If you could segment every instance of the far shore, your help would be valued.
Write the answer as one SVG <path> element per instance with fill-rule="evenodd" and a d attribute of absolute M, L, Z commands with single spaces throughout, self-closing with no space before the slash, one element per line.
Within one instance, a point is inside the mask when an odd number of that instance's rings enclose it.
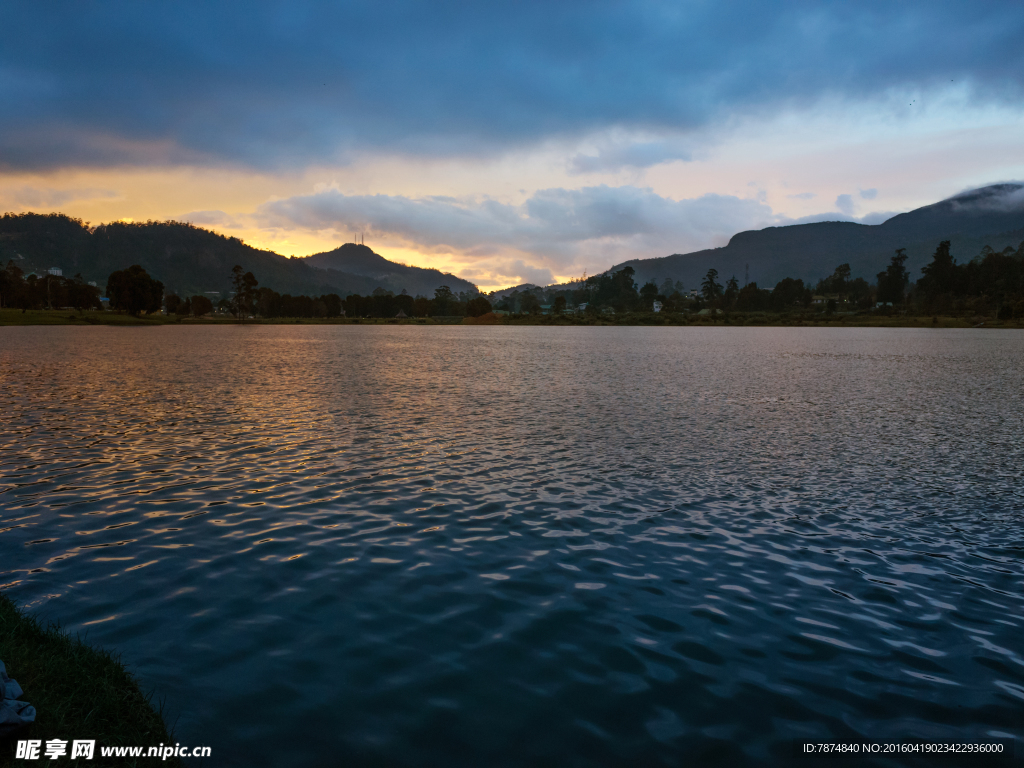
<path fill-rule="evenodd" d="M 103 325 L 114 326 L 215 325 L 510 325 L 573 326 L 700 326 L 704 327 L 749 326 L 964 328 L 1024 328 L 1024 320 L 999 320 L 989 317 L 918 316 L 866 313 L 825 315 L 821 313 L 721 313 L 716 316 L 679 313 L 626 313 L 611 315 L 486 315 L 480 318 L 466 317 L 392 318 L 254 318 L 241 321 L 227 315 L 210 315 L 198 318 L 156 313 L 138 316 L 108 311 L 39 310 L 0 309 L 0 326 L 72 325 L 77 326 Z"/>

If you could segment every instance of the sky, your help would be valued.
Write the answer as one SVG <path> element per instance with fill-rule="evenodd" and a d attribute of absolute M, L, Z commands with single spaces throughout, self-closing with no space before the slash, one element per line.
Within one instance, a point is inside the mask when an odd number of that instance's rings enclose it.
<path fill-rule="evenodd" d="M 847 220 L 871 223 L 988 183 L 1024 179 L 1024 5 L 1019 0 L 958 2 L 898 0 L 739 2 L 344 2 L 13 2 L 0 4 L 0 211 L 63 212 L 96 224 L 117 219 L 188 221 L 286 255 L 309 255 L 359 238 L 390 260 L 450 271 L 488 290 L 526 282 L 547 283 L 600 272 L 619 262 L 725 245 L 735 232 L 806 221 Z"/>

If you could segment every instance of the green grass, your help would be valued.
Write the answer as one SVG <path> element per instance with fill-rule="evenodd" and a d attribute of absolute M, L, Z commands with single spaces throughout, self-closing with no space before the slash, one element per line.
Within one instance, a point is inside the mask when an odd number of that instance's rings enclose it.
<path fill-rule="evenodd" d="M 0 742 L 0 768 L 38 764 L 55 765 L 108 766 L 181 765 L 177 758 L 102 758 L 100 746 L 153 746 L 175 744 L 162 718 L 123 663 L 108 651 L 92 648 L 53 624 L 43 625 L 0 593 L 0 655 L 10 676 L 18 681 L 25 692 L 21 698 L 36 707 L 37 721 L 16 738 L 37 740 L 59 739 L 68 741 L 68 755 L 74 739 L 96 739 L 94 760 L 71 760 L 66 756 L 57 760 L 43 759 L 36 761 L 15 760 L 16 741 Z"/>

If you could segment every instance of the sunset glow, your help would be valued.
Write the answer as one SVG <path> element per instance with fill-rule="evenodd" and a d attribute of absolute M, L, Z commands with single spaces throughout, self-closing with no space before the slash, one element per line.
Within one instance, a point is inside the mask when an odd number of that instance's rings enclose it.
<path fill-rule="evenodd" d="M 453 272 L 487 288 L 598 272 L 627 258 L 648 258 L 723 245 L 738 231 L 822 217 L 873 222 L 976 186 L 1024 177 L 1024 102 L 1017 44 L 1021 16 L 1009 2 L 981 17 L 967 5 L 860 6 L 847 17 L 824 12 L 808 27 L 795 6 L 735 12 L 698 7 L 683 15 L 653 6 L 624 20 L 619 10 L 567 7 L 534 24 L 535 9 L 452 20 L 428 15 L 384 35 L 372 9 L 310 13 L 255 9 L 249 35 L 182 42 L 179 18 L 130 9 L 112 30 L 98 7 L 78 19 L 37 24 L 34 10 L 8 14 L 16 43 L 5 47 L 8 109 L 0 127 L 0 208 L 9 211 L 59 211 L 89 221 L 185 220 L 291 257 L 329 250 L 359 237 L 385 257 Z M 108 82 L 108 68 L 116 59 L 152 85 L 128 90 Z M 351 49 L 335 47 L 336 32 L 362 17 L 367 38 Z M 196 6 L 197 29 L 232 23 L 223 12 Z M 476 41 L 455 60 L 440 41 L 461 31 Z M 722 28 L 715 53 L 685 53 L 706 31 Z M 89 85 L 89 103 L 71 97 L 72 74 Z M 518 58 L 520 49 L 533 50 L 546 67 L 535 71 Z M 88 30 L 106 47 L 103 55 L 77 41 Z M 61 39 L 68 55 L 49 58 L 50 39 Z M 589 32 L 579 38 L 577 13 L 590 17 Z M 903 36 L 903 28 L 928 28 L 932 35 Z M 183 90 L 179 66 L 199 85 Z M 718 88 L 709 85 L 716 66 L 725 73 Z M 969 45 L 956 35 L 963 27 L 975 30 Z M 44 80 L 58 84 L 49 92 L 28 86 Z M 418 66 L 403 69 L 411 45 Z M 265 49 L 298 54 L 267 59 Z"/>

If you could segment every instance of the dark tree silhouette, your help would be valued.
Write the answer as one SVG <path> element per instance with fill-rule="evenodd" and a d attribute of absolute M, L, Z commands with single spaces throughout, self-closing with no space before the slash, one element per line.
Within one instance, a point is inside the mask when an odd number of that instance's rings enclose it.
<path fill-rule="evenodd" d="M 904 301 L 905 293 L 909 280 L 909 275 L 904 265 L 907 259 L 905 248 L 900 248 L 892 258 L 890 264 L 886 270 L 877 274 L 877 298 L 879 302 L 901 305 Z"/>
<path fill-rule="evenodd" d="M 653 303 L 656 299 L 659 293 L 658 287 L 655 282 L 651 281 L 643 285 L 639 292 L 643 309 L 650 311 L 653 307 Z"/>
<path fill-rule="evenodd" d="M 530 292 L 525 292 L 520 299 L 520 310 L 524 313 L 532 315 L 540 314 L 541 305 L 537 296 Z"/>
<path fill-rule="evenodd" d="M 209 313 L 213 310 L 213 306 L 212 302 L 208 297 L 200 295 L 193 295 L 189 301 L 191 312 L 195 317 L 201 317 Z"/>
<path fill-rule="evenodd" d="M 249 314 L 255 311 L 256 293 L 258 282 L 252 272 L 243 272 L 241 265 L 235 265 L 232 270 L 232 284 L 235 294 L 232 301 L 233 312 L 238 319 L 243 319 Z"/>
<path fill-rule="evenodd" d="M 124 311 L 136 316 L 143 312 L 154 312 L 159 310 L 163 302 L 163 283 L 154 279 L 139 265 L 134 265 L 125 270 L 114 271 L 108 278 L 106 290 L 112 309 Z"/>
<path fill-rule="evenodd" d="M 468 315 L 472 317 L 479 317 L 492 311 L 492 305 L 484 296 L 477 296 L 466 302 L 466 310 Z"/>
<path fill-rule="evenodd" d="M 956 260 L 951 256 L 950 247 L 951 243 L 947 240 L 940 243 L 935 252 L 931 263 L 922 268 L 923 276 L 918 282 L 918 286 L 929 299 L 939 294 L 953 292 L 956 280 Z"/>
<path fill-rule="evenodd" d="M 737 278 L 733 275 L 727 282 L 724 294 L 724 302 L 727 308 L 732 308 L 735 304 L 739 294 L 740 290 Z"/>
<path fill-rule="evenodd" d="M 707 302 L 712 302 L 717 298 L 722 295 L 722 285 L 716 282 L 719 273 L 715 268 L 709 269 L 701 286 L 701 291 L 704 298 Z"/>

